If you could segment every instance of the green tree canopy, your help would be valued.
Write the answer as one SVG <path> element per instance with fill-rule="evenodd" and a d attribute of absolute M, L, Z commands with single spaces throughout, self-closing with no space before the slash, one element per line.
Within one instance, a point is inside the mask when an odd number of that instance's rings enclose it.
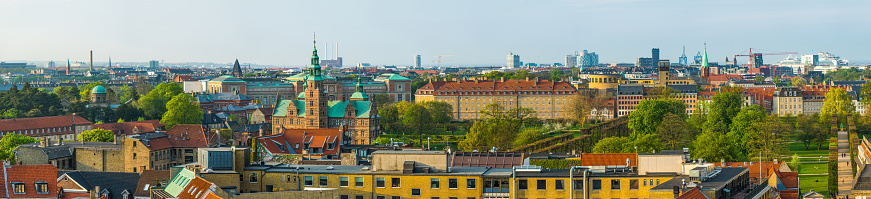
<path fill-rule="evenodd" d="M 788 124 L 781 121 L 780 118 L 775 115 L 769 115 L 762 121 L 754 123 L 747 133 L 751 135 L 751 139 L 746 144 L 750 146 L 750 154 L 747 155 L 751 157 L 756 154 L 761 154 L 761 157 L 765 160 L 770 160 L 777 157 L 789 155 L 788 146 L 787 142 L 793 129 L 793 127 Z"/>
<path fill-rule="evenodd" d="M 199 106 L 194 97 L 184 93 L 181 93 L 172 98 L 166 105 L 168 109 L 162 118 L 161 123 L 165 124 L 167 129 L 172 128 L 172 126 L 179 124 L 202 124 L 203 115 L 202 111 Z"/>
<path fill-rule="evenodd" d="M 519 128 L 517 124 L 508 120 L 500 119 L 491 119 L 489 120 L 480 120 L 475 122 L 472 126 L 469 133 L 466 134 L 466 139 L 459 143 L 460 148 L 466 151 L 471 151 L 475 150 L 482 151 L 487 151 L 494 147 L 500 151 L 504 151 L 510 147 L 514 139 Z"/>
<path fill-rule="evenodd" d="M 707 117 L 704 126 L 709 131 L 719 132 L 722 134 L 728 132 L 732 123 L 732 119 L 739 113 L 744 102 L 742 95 L 735 91 L 730 91 L 724 88 L 713 97 L 710 105 L 709 105 Z"/>
<path fill-rule="evenodd" d="M 100 129 L 91 129 L 93 130 L 84 131 L 81 133 L 77 139 L 80 141 L 89 142 L 111 142 L 115 141 L 115 137 L 113 132 L 108 130 Z"/>
<path fill-rule="evenodd" d="M 688 146 L 693 137 L 687 126 L 684 122 L 680 117 L 676 115 L 671 113 L 667 113 L 663 119 L 661 124 L 657 128 L 656 134 L 658 134 L 664 148 L 662 149 L 671 150 L 679 150 L 683 148 Z"/>
<path fill-rule="evenodd" d="M 593 153 L 645 153 L 661 151 L 662 147 L 662 144 L 658 135 L 656 134 L 646 134 L 634 140 L 628 137 L 611 137 L 600 140 L 593 148 Z"/>
<path fill-rule="evenodd" d="M 657 128 L 660 124 L 667 113 L 671 113 L 681 118 L 682 120 L 686 118 L 686 105 L 679 101 L 667 98 L 658 98 L 660 99 L 647 100 L 643 100 L 636 106 L 636 110 L 630 114 L 628 124 L 629 128 L 633 130 L 630 136 L 633 140 L 640 138 L 645 135 L 654 134 Z"/>
<path fill-rule="evenodd" d="M 9 160 L 13 155 L 12 150 L 18 147 L 19 145 L 24 144 L 34 143 L 38 141 L 37 139 L 27 136 L 13 133 L 9 133 L 4 135 L 0 141 L 0 159 Z"/>
<path fill-rule="evenodd" d="M 415 130 L 411 131 L 417 134 L 422 134 L 429 129 L 425 128 L 429 122 L 433 122 L 430 113 L 427 108 L 421 105 L 415 104 L 403 111 L 403 117 L 402 122 Z"/>
<path fill-rule="evenodd" d="M 80 94 L 80 99 L 90 99 L 90 93 L 93 88 L 97 86 L 103 86 L 107 91 L 108 93 L 109 88 L 103 82 L 97 81 L 95 82 L 91 82 L 88 84 L 79 86 L 79 91 L 80 89 L 79 96 Z"/>
<path fill-rule="evenodd" d="M 431 101 L 421 103 L 431 115 L 430 117 L 434 123 L 440 123 L 445 124 L 450 122 L 452 118 L 452 113 L 453 109 L 451 105 L 445 102 Z"/>
<path fill-rule="evenodd" d="M 802 86 L 807 85 L 808 81 L 800 76 L 795 76 L 797 77 L 794 77 L 790 80 L 792 85 L 795 86 Z"/>
<path fill-rule="evenodd" d="M 766 110 L 762 107 L 758 105 L 751 105 L 753 106 L 744 107 L 732 121 L 731 129 L 726 136 L 733 145 L 732 150 L 737 150 L 732 153 L 737 157 L 742 157 L 748 155 L 750 152 L 750 146 L 746 144 L 750 142 L 753 137 L 749 132 L 754 124 L 765 120 L 768 115 Z"/>
<path fill-rule="evenodd" d="M 856 110 L 852 102 L 852 97 L 842 88 L 835 88 L 830 90 L 826 93 L 823 105 L 820 112 L 820 124 L 830 124 L 832 116 L 839 116 L 839 123 L 844 123 L 846 114 L 852 113 Z"/>
<path fill-rule="evenodd" d="M 731 144 L 725 134 L 720 132 L 710 131 L 706 131 L 696 137 L 696 138 L 693 142 L 692 152 L 692 156 L 697 158 L 701 158 L 708 161 L 718 161 L 722 159 L 726 161 L 735 161 L 737 160 L 732 154 Z"/>
<path fill-rule="evenodd" d="M 144 111 L 146 115 L 152 118 L 160 118 L 167 110 L 167 103 L 174 97 L 182 93 L 183 93 L 183 88 L 175 83 L 161 83 L 150 92 L 139 100 L 140 108 Z"/>

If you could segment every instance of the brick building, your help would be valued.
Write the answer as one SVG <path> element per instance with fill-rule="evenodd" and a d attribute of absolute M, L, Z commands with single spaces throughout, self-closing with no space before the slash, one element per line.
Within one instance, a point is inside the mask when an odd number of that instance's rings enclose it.
<path fill-rule="evenodd" d="M 124 137 L 123 141 L 124 161 L 126 165 L 124 169 L 125 172 L 141 172 L 145 170 L 167 170 L 173 166 L 190 163 L 196 161 L 196 148 L 217 146 L 218 142 L 218 135 L 212 131 L 207 131 L 200 125 L 195 125 L 181 124 L 175 126 L 164 133 L 160 132 L 138 134 Z"/>
<path fill-rule="evenodd" d="M 314 48 L 309 69 L 304 88 L 304 92 L 300 92 L 295 100 L 283 100 L 279 101 L 272 116 L 273 132 L 281 132 L 286 129 L 332 129 L 347 128 L 344 135 L 349 138 L 353 144 L 367 144 L 372 143 L 380 131 L 376 107 L 369 100 L 369 96 L 364 92 L 359 80 L 356 92 L 350 96 L 348 101 L 342 100 L 336 100 L 335 96 L 331 94 L 324 83 L 328 76 L 323 75 L 318 61 L 317 50 Z M 329 87 L 334 90 L 338 87 Z"/>
<path fill-rule="evenodd" d="M 59 136 L 63 139 L 75 140 L 77 134 L 87 130 L 93 129 L 93 123 L 82 117 L 74 115 L 66 115 L 64 116 L 55 116 L 28 118 L 6 119 L 0 121 L 0 136 L 11 133 L 29 136 L 35 138 L 40 139 Z"/>
<path fill-rule="evenodd" d="M 101 129 L 108 130 L 112 131 L 116 135 L 129 135 L 143 133 L 147 132 L 162 131 L 165 125 L 161 124 L 159 120 L 147 120 L 143 121 L 134 121 L 119 123 L 113 123 L 97 124 L 93 125 L 93 129 Z"/>
<path fill-rule="evenodd" d="M 257 140 L 264 148 L 269 155 L 285 154 L 294 154 L 311 155 L 315 160 L 322 156 L 332 156 L 337 158 L 341 151 L 340 147 L 348 142 L 347 138 L 343 136 L 344 132 L 340 129 L 288 129 L 277 134 L 257 137 Z"/>
<path fill-rule="evenodd" d="M 491 104 L 498 104 L 509 109 L 523 107 L 535 110 L 539 119 L 553 119 L 565 117 L 565 106 L 572 95 L 576 93 L 575 88 L 568 83 L 534 79 L 518 80 L 490 80 L 476 78 L 471 80 L 437 81 L 433 81 L 417 90 L 415 94 L 415 102 L 439 101 L 452 104 L 453 119 L 478 119 L 480 110 Z"/>

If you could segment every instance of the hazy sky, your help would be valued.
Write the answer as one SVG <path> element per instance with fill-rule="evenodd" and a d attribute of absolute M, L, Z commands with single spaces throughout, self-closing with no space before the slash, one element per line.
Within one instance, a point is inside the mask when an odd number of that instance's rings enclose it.
<path fill-rule="evenodd" d="M 504 65 L 509 51 L 519 54 L 524 62 L 548 63 L 563 62 L 565 55 L 584 49 L 597 52 L 601 62 L 634 62 L 636 57 L 649 57 L 651 48 L 660 47 L 662 58 L 676 62 L 684 44 L 690 59 L 707 41 L 710 60 L 720 62 L 751 47 L 775 51 L 807 53 L 826 51 L 850 60 L 871 60 L 871 0 L 847 1 L 791 0 L 787 1 L 751 0 L 710 1 L 704 0 L 656 1 L 637 0 L 519 1 L 484 1 L 452 0 L 420 1 L 407 0 L 391 1 L 331 0 L 321 1 L 155 0 L 143 1 L 111 0 L 0 0 L 0 60 L 25 60 L 36 61 L 59 60 L 88 61 L 88 50 L 94 50 L 95 62 L 104 62 L 110 55 L 115 62 L 142 62 L 154 59 L 169 62 L 231 62 L 237 58 L 242 62 L 288 66 L 308 65 L 312 44 L 312 34 L 316 31 L 321 58 L 326 58 L 325 44 L 337 42 L 346 67 L 363 61 L 376 65 L 411 65 L 416 54 L 422 55 L 424 65 L 435 65 L 433 55 L 454 55 L 444 60 L 443 65 Z M 766 56 L 767 64 L 779 60 L 785 56 Z"/>

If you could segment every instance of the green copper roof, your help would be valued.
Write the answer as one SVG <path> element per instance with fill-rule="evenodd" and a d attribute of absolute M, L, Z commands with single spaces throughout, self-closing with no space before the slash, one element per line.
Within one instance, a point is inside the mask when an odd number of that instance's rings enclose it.
<path fill-rule="evenodd" d="M 293 103 L 297 110 L 297 117 L 305 117 L 304 105 L 304 101 L 300 100 L 281 100 L 278 105 L 277 105 L 273 114 L 273 116 L 286 117 L 287 115 L 287 108 Z"/>
<path fill-rule="evenodd" d="M 354 92 L 351 96 L 350 98 L 353 99 L 367 99 L 369 98 L 368 95 L 362 92 Z"/>
<path fill-rule="evenodd" d="M 409 80 L 409 81 L 411 80 L 403 76 L 396 74 L 388 73 L 384 73 L 386 74 L 381 74 L 380 76 L 375 79 L 378 80 Z"/>
<path fill-rule="evenodd" d="M 107 92 L 103 86 L 98 85 L 98 86 L 93 87 L 90 93 L 104 94 L 107 93 Z"/>
<path fill-rule="evenodd" d="M 309 72 L 302 72 L 289 77 L 285 78 L 285 80 L 294 81 L 305 81 L 307 77 L 308 73 Z M 327 75 L 321 75 L 323 79 L 335 79 L 337 78 Z"/>
<path fill-rule="evenodd" d="M 703 59 L 702 62 L 702 66 L 700 67 L 704 68 L 708 68 L 709 67 L 708 63 L 708 59 L 706 50 L 706 46 L 704 49 Z"/>
<path fill-rule="evenodd" d="M 226 75 L 225 76 L 221 76 L 217 78 L 215 78 L 211 80 L 208 81 L 210 82 L 246 82 L 238 78 L 232 76 Z"/>
<path fill-rule="evenodd" d="M 305 92 L 300 92 L 297 96 L 298 99 L 305 99 Z"/>
<path fill-rule="evenodd" d="M 370 109 L 371 101 L 328 101 L 328 117 L 339 118 L 344 117 L 346 109 L 350 103 L 356 111 L 356 118 L 370 118 Z M 287 108 L 293 103 L 297 110 L 297 117 L 305 117 L 305 102 L 301 100 L 281 100 L 275 110 L 273 116 L 283 117 L 287 117 Z"/>
<path fill-rule="evenodd" d="M 195 178 L 195 174 L 191 171 L 187 169 L 181 169 L 176 175 L 172 177 L 172 179 L 169 184 L 168 184 L 164 190 L 165 191 L 171 195 L 175 197 L 177 197 L 190 181 Z"/>

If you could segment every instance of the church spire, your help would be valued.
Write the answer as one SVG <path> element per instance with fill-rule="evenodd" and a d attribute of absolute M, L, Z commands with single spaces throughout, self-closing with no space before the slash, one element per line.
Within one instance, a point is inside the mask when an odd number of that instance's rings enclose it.
<path fill-rule="evenodd" d="M 706 44 L 705 42 L 704 52 L 701 65 L 703 69 L 704 68 L 708 68 L 709 67 L 708 62 L 708 58 L 706 48 Z"/>
<path fill-rule="evenodd" d="M 315 81 L 320 81 L 322 80 L 321 73 L 321 68 L 319 64 L 319 58 L 317 54 L 316 44 L 316 40 L 313 40 L 314 47 L 311 59 L 311 64 L 309 68 L 309 72 L 308 76 L 310 76 Z"/>
<path fill-rule="evenodd" d="M 238 59 L 236 59 L 232 70 L 232 75 L 237 78 L 241 78 L 243 76 L 242 72 Z"/>

